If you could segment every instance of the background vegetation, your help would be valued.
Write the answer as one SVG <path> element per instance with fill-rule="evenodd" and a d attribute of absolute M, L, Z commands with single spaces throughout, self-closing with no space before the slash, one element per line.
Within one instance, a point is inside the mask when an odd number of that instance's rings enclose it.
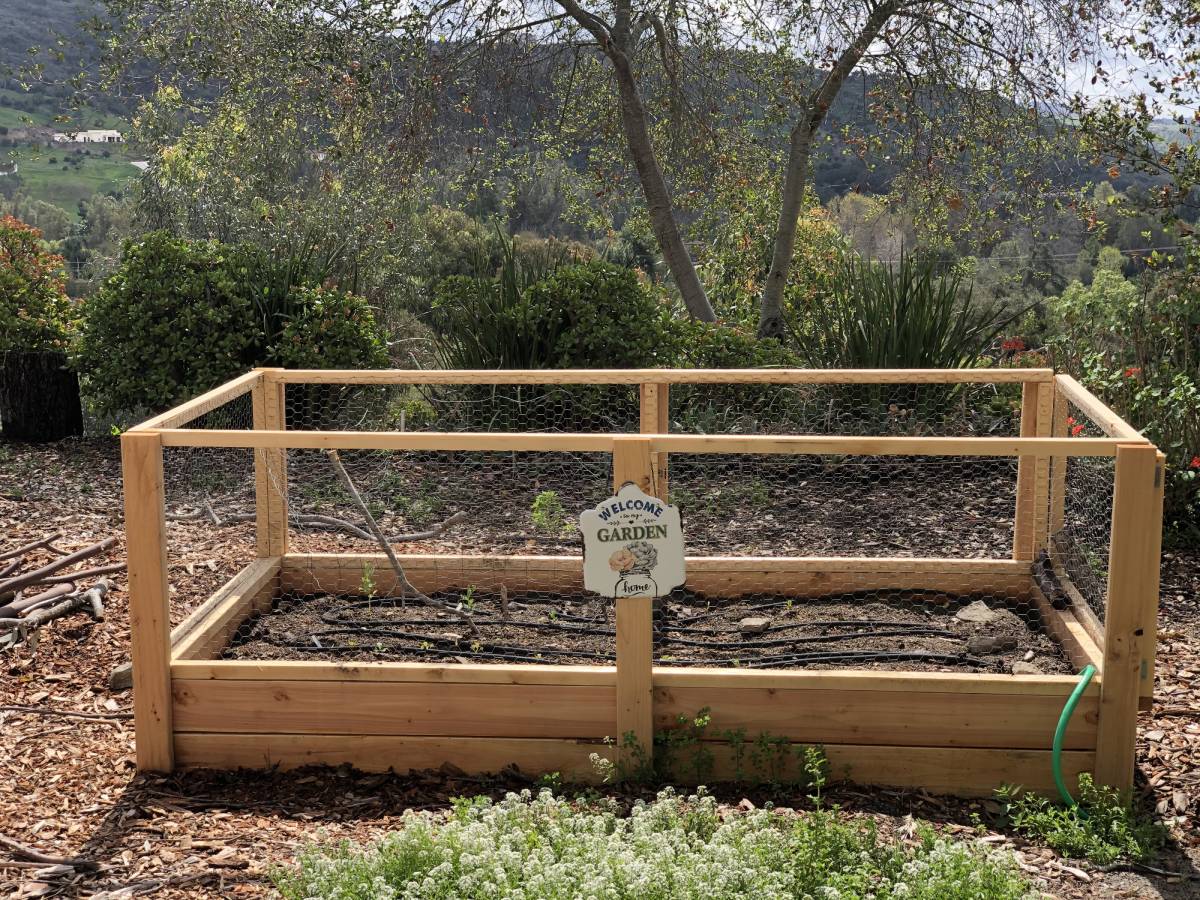
<path fill-rule="evenodd" d="M 621 60 L 595 51 L 588 23 L 563 13 L 538 26 L 468 2 L 437 23 L 416 3 L 406 19 L 387 18 L 388 4 L 362 3 L 338 30 L 306 4 L 160 0 L 10 0 L 0 12 L 0 211 L 41 230 L 41 251 L 63 257 L 59 277 L 76 302 L 63 316 L 95 416 L 120 417 L 166 405 L 250 364 L 522 366 L 613 365 L 1054 365 L 1078 376 L 1169 452 L 1169 514 L 1176 538 L 1195 541 L 1200 510 L 1200 257 L 1193 248 L 1198 166 L 1189 123 L 1190 57 L 1168 53 L 1158 31 L 1186 21 L 1186 8 L 1149 0 L 1131 28 L 1078 29 L 1087 16 L 1119 16 L 1121 9 L 1090 0 L 1060 24 L 1084 60 L 1119 52 L 1154 75 L 1151 86 L 1119 84 L 1103 65 L 1090 70 L 1107 92 L 1072 92 L 1079 72 L 1059 70 L 1023 19 L 991 43 L 1028 42 L 1020 71 L 950 34 L 946 60 L 932 59 L 922 37 L 849 68 L 816 127 L 774 339 L 759 340 L 789 192 L 781 176 L 795 161 L 788 136 L 836 67 L 797 38 L 800 20 L 776 22 L 751 51 L 729 40 L 728 23 L 706 6 L 688 21 L 642 21 L 642 38 L 624 49 L 684 253 L 717 321 L 705 324 L 647 199 L 650 187 L 631 125 L 620 118 Z M 838 48 L 867 23 L 851 3 L 839 23 L 831 5 L 809 3 L 810 22 Z M 112 146 L 55 144 L 54 130 L 119 127 L 129 142 Z M 599 414 L 582 391 L 574 408 L 581 423 Z M 925 76 L 905 82 L 891 76 L 923 59 Z M 1029 93 L 1034 83 L 1058 105 L 1050 116 Z M 1043 0 L 1012 9 L 1050 10 Z"/>

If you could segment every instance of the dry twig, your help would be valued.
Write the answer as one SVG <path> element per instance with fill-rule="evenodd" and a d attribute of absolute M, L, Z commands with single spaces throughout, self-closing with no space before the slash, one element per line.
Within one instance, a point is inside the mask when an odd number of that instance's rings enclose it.
<path fill-rule="evenodd" d="M 378 524 L 342 462 L 336 449 L 330 449 L 326 451 L 342 483 L 362 513 L 375 540 L 379 543 L 396 575 L 401 589 L 401 597 L 412 596 L 425 605 L 442 608 L 452 613 L 477 636 L 481 634 L 472 619 L 471 615 L 460 607 L 437 601 L 417 589 L 408 578 L 394 550 Z"/>
<path fill-rule="evenodd" d="M 90 860 L 77 857 L 59 857 L 43 853 L 20 843 L 0 833 L 0 845 L 6 848 L 20 858 L 33 862 L 51 865 L 65 865 L 80 871 L 95 871 L 99 869 L 99 865 Z"/>

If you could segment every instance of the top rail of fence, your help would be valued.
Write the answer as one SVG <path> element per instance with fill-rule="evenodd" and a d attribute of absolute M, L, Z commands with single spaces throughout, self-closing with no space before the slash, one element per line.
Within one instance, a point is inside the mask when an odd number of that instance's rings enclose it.
<path fill-rule="evenodd" d="M 1069 375 L 1058 375 L 1055 380 L 1058 389 L 1064 397 L 1082 411 L 1101 430 L 1110 437 L 1117 438 L 1130 442 L 1148 442 L 1147 438 L 1113 411 L 1097 397 Z"/>
<path fill-rule="evenodd" d="M 1047 456 L 1116 456 L 1118 446 L 1129 442 L 1119 438 L 869 437 L 815 436 L 632 434 L 437 432 L 398 432 L 171 429 L 160 432 L 164 446 L 191 447 L 510 452 L 611 452 L 617 440 L 645 440 L 651 452 L 710 454 L 952 456 L 986 457 Z"/>
<path fill-rule="evenodd" d="M 847 369 L 824 370 L 795 368 L 715 369 L 663 369 L 482 370 L 278 370 L 274 377 L 286 384 L 541 384 L 575 385 L 608 384 L 920 384 L 1052 382 L 1055 374 L 1051 369 Z"/>
<path fill-rule="evenodd" d="M 257 369 L 246 373 L 192 399 L 128 429 L 134 432 L 179 428 L 230 401 L 251 392 L 263 379 L 263 370 Z"/>
<path fill-rule="evenodd" d="M 762 384 L 766 385 L 815 384 L 1003 384 L 1055 381 L 1054 371 L 1047 368 L 1013 369 L 849 369 L 827 370 L 791 368 L 727 369 L 659 369 L 483 370 L 437 370 L 389 369 L 363 370 L 255 369 L 128 429 L 134 431 L 177 429 L 230 401 L 251 392 L 267 376 L 281 384 L 378 385 L 581 385 Z"/>

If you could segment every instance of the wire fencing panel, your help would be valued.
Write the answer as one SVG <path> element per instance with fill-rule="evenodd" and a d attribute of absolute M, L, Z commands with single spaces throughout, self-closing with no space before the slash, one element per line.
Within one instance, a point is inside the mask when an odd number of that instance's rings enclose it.
<path fill-rule="evenodd" d="M 171 621 L 175 625 L 190 611 L 256 557 L 255 518 L 255 477 L 254 450 L 241 448 L 193 447 L 163 447 L 163 465 L 168 571 L 172 602 Z M 248 430 L 254 427 L 250 394 L 239 396 L 186 424 L 187 429 L 210 430 Z"/>
<path fill-rule="evenodd" d="M 255 464 L 254 450 L 167 447 L 165 453 L 171 579 L 180 608 L 194 606 L 256 556 L 255 499 L 266 487 L 287 498 L 288 585 L 272 598 L 270 610 L 242 621 L 220 655 L 238 658 L 572 663 L 599 664 L 613 661 L 615 626 L 612 603 L 582 592 L 577 517 L 612 492 L 612 455 L 594 452 L 338 450 L 351 490 L 326 450 L 286 449 L 280 469 Z M 1011 571 L 956 565 L 1012 559 L 1017 458 L 853 455 L 674 454 L 667 465 L 668 497 L 681 508 L 689 556 L 947 559 L 945 566 L 873 572 L 834 565 L 795 573 L 689 571 L 689 584 L 660 601 L 655 618 L 655 659 L 659 664 L 777 668 L 874 668 L 977 672 L 1074 671 L 1045 631 L 1038 605 L 1015 589 Z M 670 385 L 666 419 L 669 432 L 699 434 L 791 434 L 869 436 L 1014 436 L 1019 434 L 1020 385 L 705 385 Z M 642 422 L 638 385 L 287 385 L 284 392 L 287 431 L 637 433 Z M 1069 459 L 1066 470 L 1062 523 L 1051 540 L 1071 582 L 1088 570 L 1056 548 L 1082 547 L 1081 559 L 1107 558 L 1107 529 L 1096 492 L 1106 473 L 1110 507 L 1112 460 Z M 248 395 L 196 419 L 187 428 L 249 430 L 255 424 Z M 408 568 L 428 603 L 398 585 L 373 531 L 374 522 L 398 553 L 432 557 Z M 549 561 L 475 565 L 468 558 L 483 555 L 549 557 Z M 371 562 L 339 560 L 330 554 L 375 554 Z M 1103 585 L 1089 584 L 1079 592 L 1103 599 Z"/>
<path fill-rule="evenodd" d="M 1115 458 L 1089 456 L 1057 458 L 1052 459 L 1051 483 L 1062 484 L 1061 513 L 1053 508 L 1050 513 L 1050 556 L 1068 593 L 1078 592 L 1078 599 L 1103 623 L 1107 599 L 1109 555 L 1112 524 L 1112 508 L 1115 479 Z M 1068 437 L 1106 437 L 1103 429 L 1074 404 L 1068 403 L 1066 425 Z"/>

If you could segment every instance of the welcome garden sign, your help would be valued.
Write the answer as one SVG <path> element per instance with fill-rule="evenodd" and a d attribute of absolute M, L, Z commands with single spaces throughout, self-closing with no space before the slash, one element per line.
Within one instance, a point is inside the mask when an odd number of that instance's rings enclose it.
<path fill-rule="evenodd" d="M 685 582 L 684 549 L 679 509 L 645 493 L 633 483 L 625 483 L 615 496 L 582 513 L 579 524 L 584 543 L 584 588 L 609 598 L 644 596 L 661 597 Z"/>

